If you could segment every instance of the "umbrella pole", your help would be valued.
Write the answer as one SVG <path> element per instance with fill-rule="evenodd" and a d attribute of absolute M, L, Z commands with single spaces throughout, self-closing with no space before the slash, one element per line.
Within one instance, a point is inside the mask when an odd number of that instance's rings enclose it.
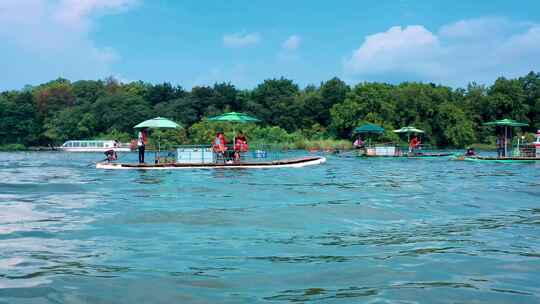
<path fill-rule="evenodd" d="M 410 146 L 410 134 L 411 133 L 407 132 L 407 150 L 410 154 L 412 152 Z"/>
<path fill-rule="evenodd" d="M 155 161 L 156 159 L 155 163 L 159 163 L 160 146 L 160 135 L 158 135 L 158 150 L 156 155 L 155 156 Z"/>
<path fill-rule="evenodd" d="M 507 126 L 505 126 L 504 131 L 504 157 L 507 157 Z"/>

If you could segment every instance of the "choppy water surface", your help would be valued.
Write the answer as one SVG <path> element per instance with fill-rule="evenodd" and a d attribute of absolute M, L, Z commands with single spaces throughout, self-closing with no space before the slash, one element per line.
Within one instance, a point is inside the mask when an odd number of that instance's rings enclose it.
<path fill-rule="evenodd" d="M 417 160 L 365 159 L 329 156 L 325 165 L 298 169 L 161 171 L 100 171 L 88 165 L 102 156 L 96 154 L 30 153 L 0 153 L 0 303 L 245 303 L 300 302 L 341 303 L 363 302 L 380 303 L 540 303 L 540 164 L 491 164 L 436 160 Z"/>

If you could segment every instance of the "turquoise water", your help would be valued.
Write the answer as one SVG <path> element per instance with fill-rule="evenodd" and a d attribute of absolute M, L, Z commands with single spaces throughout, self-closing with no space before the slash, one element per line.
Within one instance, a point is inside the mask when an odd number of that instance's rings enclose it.
<path fill-rule="evenodd" d="M 165 171 L 99 171 L 88 164 L 100 158 L 99 154 L 29 153 L 0 153 L 0 303 L 239 303 L 304 302 L 333 303 L 539 303 L 540 297 L 540 164 L 492 164 L 439 160 L 366 159 L 330 156 L 325 165 L 296 169 Z"/>

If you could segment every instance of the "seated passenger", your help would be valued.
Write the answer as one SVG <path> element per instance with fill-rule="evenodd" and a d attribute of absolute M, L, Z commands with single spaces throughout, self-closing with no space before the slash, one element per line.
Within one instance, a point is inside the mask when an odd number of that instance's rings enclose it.
<path fill-rule="evenodd" d="M 475 156 L 476 154 L 475 150 L 472 148 L 468 148 L 465 154 L 465 156 Z"/>
<path fill-rule="evenodd" d="M 215 153 L 221 154 L 224 155 L 227 150 L 226 141 L 226 140 L 223 133 L 222 132 L 218 132 L 215 138 L 212 143 L 213 151 Z"/>
<path fill-rule="evenodd" d="M 118 158 L 116 151 L 115 151 L 112 149 L 105 151 L 104 153 L 106 157 L 107 162 L 109 162 L 117 160 Z"/>
<path fill-rule="evenodd" d="M 235 148 L 234 146 L 235 151 L 243 152 L 247 152 L 249 148 L 248 146 L 247 139 L 244 134 L 240 131 L 235 138 Z"/>
<path fill-rule="evenodd" d="M 249 148 L 247 141 L 247 139 L 244 134 L 240 131 L 235 138 L 234 153 L 234 160 L 239 162 L 241 154 L 239 154 L 247 152 Z"/>
<path fill-rule="evenodd" d="M 353 145 L 355 149 L 359 149 L 364 148 L 365 144 L 363 140 L 362 140 L 360 136 L 354 141 Z"/>

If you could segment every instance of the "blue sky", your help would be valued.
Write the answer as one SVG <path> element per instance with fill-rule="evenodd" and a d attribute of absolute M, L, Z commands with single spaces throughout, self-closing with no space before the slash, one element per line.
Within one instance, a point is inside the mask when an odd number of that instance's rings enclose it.
<path fill-rule="evenodd" d="M 251 88 L 265 79 L 284 76 L 302 85 L 316 84 L 336 76 L 352 84 L 362 81 L 424 81 L 464 87 L 470 81 L 489 84 L 499 76 L 516 77 L 533 70 L 540 71 L 540 0 L 510 1 L 419 1 L 405 0 L 353 1 L 280 1 L 238 0 L 234 1 L 112 0 L 0 0 L 0 90 L 21 88 L 27 84 L 35 85 L 58 77 L 71 79 L 101 79 L 111 75 L 125 82 L 139 80 L 155 83 L 166 81 L 189 88 L 221 81 L 229 81 L 241 88 Z"/>

